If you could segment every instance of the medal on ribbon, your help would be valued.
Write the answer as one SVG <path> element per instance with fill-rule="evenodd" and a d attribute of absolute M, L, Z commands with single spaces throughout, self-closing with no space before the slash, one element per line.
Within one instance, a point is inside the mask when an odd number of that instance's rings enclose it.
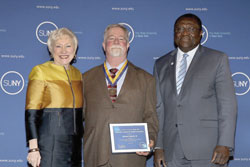
<path fill-rule="evenodd" d="M 123 74 L 126 70 L 128 66 L 128 60 L 126 60 L 126 61 L 122 67 L 117 73 L 115 77 L 116 78 L 112 78 L 106 64 L 106 62 L 104 62 L 103 68 L 105 75 L 105 76 L 108 81 L 108 82 L 111 86 L 115 86 Z"/>

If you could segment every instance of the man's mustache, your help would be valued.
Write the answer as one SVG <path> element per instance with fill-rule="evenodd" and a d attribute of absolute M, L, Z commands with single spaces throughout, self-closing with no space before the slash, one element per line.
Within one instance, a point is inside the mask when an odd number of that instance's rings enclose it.
<path fill-rule="evenodd" d="M 113 49 L 121 49 L 124 50 L 122 49 L 124 48 L 119 45 L 114 45 L 110 48 Z"/>

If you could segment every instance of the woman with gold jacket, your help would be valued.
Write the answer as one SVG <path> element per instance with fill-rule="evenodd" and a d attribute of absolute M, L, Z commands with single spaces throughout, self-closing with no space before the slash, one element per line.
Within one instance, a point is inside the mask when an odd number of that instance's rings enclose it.
<path fill-rule="evenodd" d="M 62 28 L 52 32 L 48 39 L 48 47 L 52 57 L 52 61 L 45 62 L 44 64 L 38 65 L 33 68 L 29 76 L 29 80 L 26 98 L 25 117 L 27 141 L 29 148 L 27 159 L 29 164 L 35 167 L 39 166 L 42 167 L 81 167 L 82 154 L 81 156 L 83 128 L 82 117 L 82 108 L 83 104 L 82 93 L 82 76 L 80 71 L 71 65 L 76 59 L 76 53 L 78 42 L 76 37 L 73 32 L 66 28 Z"/>

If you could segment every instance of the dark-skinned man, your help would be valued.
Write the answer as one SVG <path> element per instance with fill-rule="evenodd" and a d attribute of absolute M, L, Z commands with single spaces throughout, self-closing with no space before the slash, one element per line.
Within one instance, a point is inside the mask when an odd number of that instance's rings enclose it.
<path fill-rule="evenodd" d="M 227 166 L 229 157 L 234 148 L 234 141 L 237 111 L 237 105 L 234 88 L 227 56 L 223 53 L 200 45 L 202 34 L 202 24 L 200 19 L 194 14 L 184 14 L 177 19 L 174 26 L 174 40 L 176 49 L 158 59 L 155 64 L 154 69 L 154 75 L 156 79 L 157 95 L 157 110 L 159 121 L 159 130 L 158 139 L 154 156 L 154 162 L 156 167 L 164 166 L 173 167 L 206 167 Z"/>

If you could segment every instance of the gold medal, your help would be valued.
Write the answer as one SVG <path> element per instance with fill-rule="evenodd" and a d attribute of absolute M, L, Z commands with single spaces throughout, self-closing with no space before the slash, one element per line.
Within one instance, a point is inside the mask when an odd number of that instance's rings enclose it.
<path fill-rule="evenodd" d="M 109 95 L 114 96 L 116 96 L 117 92 L 117 89 L 113 88 L 109 88 L 108 92 L 109 90 Z"/>

